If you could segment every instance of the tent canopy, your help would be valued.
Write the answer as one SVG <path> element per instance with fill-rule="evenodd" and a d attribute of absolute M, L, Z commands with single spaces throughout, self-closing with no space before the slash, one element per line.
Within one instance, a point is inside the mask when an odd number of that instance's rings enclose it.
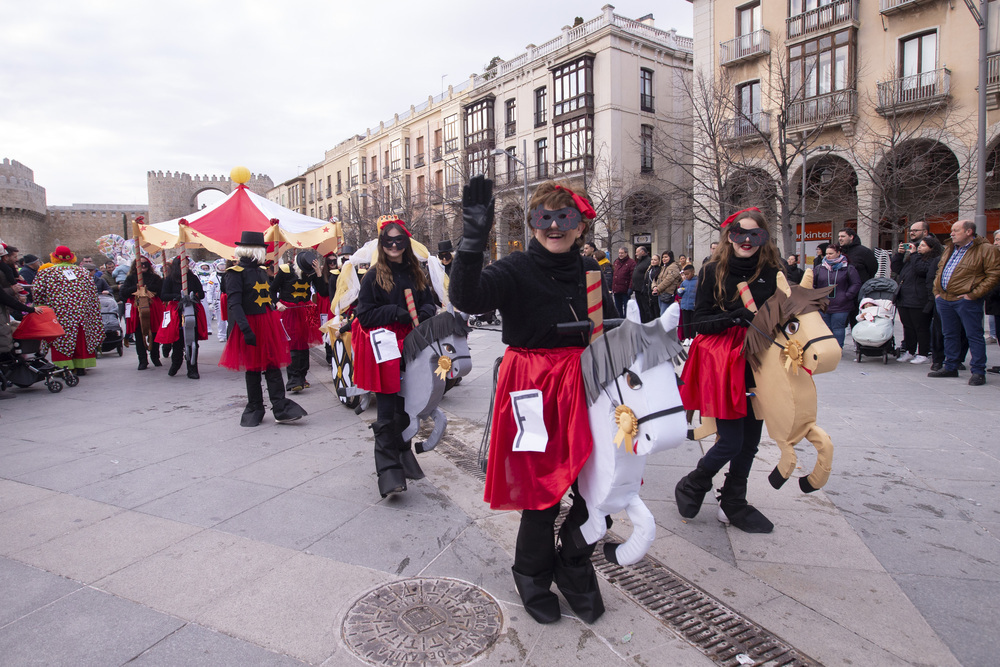
<path fill-rule="evenodd" d="M 337 251 L 343 240 L 340 223 L 311 217 L 290 210 L 254 193 L 241 183 L 230 195 L 201 210 L 184 217 L 153 224 L 139 225 L 139 234 L 144 248 L 150 251 L 172 248 L 182 243 L 190 247 L 202 247 L 225 258 L 231 258 L 243 231 L 263 232 L 267 241 L 274 244 L 273 255 L 291 248 L 298 249 L 316 247 L 321 254 Z"/>

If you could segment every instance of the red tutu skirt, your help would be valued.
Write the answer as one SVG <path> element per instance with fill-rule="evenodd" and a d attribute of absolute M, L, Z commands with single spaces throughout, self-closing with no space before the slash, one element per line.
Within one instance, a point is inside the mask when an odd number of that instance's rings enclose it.
<path fill-rule="evenodd" d="M 325 315 L 330 316 L 330 308 L 331 298 L 317 294 L 314 297 L 318 313 L 321 319 Z"/>
<path fill-rule="evenodd" d="M 281 323 L 284 327 L 289 339 L 290 350 L 304 350 L 322 344 L 322 333 L 319 329 L 320 323 L 317 306 L 313 303 L 307 302 L 296 304 L 283 302 L 287 308 L 280 312 Z"/>
<path fill-rule="evenodd" d="M 135 297 L 130 297 L 126 303 L 126 335 L 134 334 L 140 327 L 138 309 L 135 304 Z M 164 309 L 164 305 L 159 297 L 153 297 L 150 302 L 150 325 L 155 336 L 158 333 L 161 326 Z"/>
<path fill-rule="evenodd" d="M 289 365 L 291 361 L 289 345 L 277 311 L 269 311 L 259 314 L 247 315 L 247 319 L 256 338 L 256 346 L 247 345 L 242 330 L 237 326 L 233 326 L 229 335 L 218 365 L 234 371 L 244 371 L 263 372 L 272 368 L 283 368 Z"/>
<path fill-rule="evenodd" d="M 163 319 L 167 319 L 165 314 L 170 313 L 169 322 L 162 323 L 155 333 L 154 342 L 161 344 L 171 344 L 179 339 L 183 318 L 179 310 L 179 301 L 164 304 Z M 203 305 L 199 302 L 195 305 L 197 340 L 208 340 L 206 315 Z"/>
<path fill-rule="evenodd" d="M 681 378 L 680 394 L 686 410 L 700 410 L 703 417 L 711 417 L 719 419 L 738 419 L 746 416 L 746 361 L 742 353 L 746 329 L 734 326 L 719 334 L 695 336 Z"/>
<path fill-rule="evenodd" d="M 580 363 L 583 347 L 533 350 L 508 347 L 500 366 L 492 422 L 484 498 L 493 509 L 545 509 L 558 503 L 578 475 L 591 453 L 593 445 Z M 548 440 L 544 452 L 528 451 L 514 451 L 514 443 L 519 433 L 510 392 L 537 389 L 542 393 L 543 421 Z"/>
<path fill-rule="evenodd" d="M 354 366 L 354 385 L 362 389 L 379 393 L 399 393 L 401 386 L 401 358 L 377 363 L 371 345 L 369 330 L 364 329 L 356 318 L 352 321 L 352 351 Z M 412 325 L 397 323 L 393 323 L 380 328 L 384 328 L 395 332 L 401 353 L 405 336 L 413 329 Z"/>
<path fill-rule="evenodd" d="M 228 304 L 228 296 L 224 291 L 220 296 L 220 303 L 221 321 L 227 321 L 228 312 L 227 308 Z"/>

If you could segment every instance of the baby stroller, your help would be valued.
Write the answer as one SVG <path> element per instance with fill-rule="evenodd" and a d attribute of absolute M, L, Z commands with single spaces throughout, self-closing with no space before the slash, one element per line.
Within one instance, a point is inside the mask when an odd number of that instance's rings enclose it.
<path fill-rule="evenodd" d="M 858 320 L 851 330 L 856 349 L 856 361 L 861 363 L 863 356 L 875 357 L 882 356 L 884 364 L 888 363 L 889 355 L 897 355 L 893 333 L 896 311 L 895 300 L 899 287 L 891 278 L 876 276 L 863 284 L 859 293 L 859 309 Z"/>
<path fill-rule="evenodd" d="M 70 369 L 57 367 L 40 354 L 41 340 L 52 341 L 65 333 L 51 308 L 42 307 L 43 312 L 26 314 L 20 325 L 13 333 L 13 351 L 0 356 L 0 389 L 6 390 L 10 385 L 24 388 L 43 380 L 50 393 L 59 393 L 62 389 L 64 384 L 55 378 L 61 378 L 69 386 L 76 386 L 80 380 Z"/>
<path fill-rule="evenodd" d="M 99 298 L 100 313 L 105 333 L 105 337 L 101 345 L 101 352 L 109 352 L 116 349 L 119 356 L 123 356 L 124 336 L 120 320 L 117 301 L 111 295 L 101 294 Z"/>

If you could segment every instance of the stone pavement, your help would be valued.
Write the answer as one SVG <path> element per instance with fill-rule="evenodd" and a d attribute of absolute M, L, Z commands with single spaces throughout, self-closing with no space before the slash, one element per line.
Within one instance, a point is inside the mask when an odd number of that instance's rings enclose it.
<path fill-rule="evenodd" d="M 135 372 L 135 355 L 104 357 L 79 385 L 52 396 L 39 384 L 0 405 L 0 665 L 363 664 L 345 645 L 340 625 L 355 600 L 381 584 L 411 577 L 450 577 L 477 584 L 499 601 L 504 621 L 499 640 L 477 664 L 696 665 L 713 662 L 610 584 L 602 583 L 608 613 L 591 627 L 578 621 L 565 606 L 562 622 L 540 627 L 521 608 L 509 574 L 518 514 L 490 511 L 482 501 L 482 484 L 437 451 L 419 456 L 427 476 L 400 497 L 378 498 L 365 413 L 359 418 L 332 399 L 326 367 L 313 361 L 312 387 L 299 397 L 311 415 L 295 424 L 243 429 L 237 425 L 244 398 L 243 377 L 214 367 L 222 346 L 212 339 L 202 346 L 202 379 L 168 378 L 164 368 Z M 996 422 L 1000 377 L 977 389 L 955 380 L 927 380 L 925 366 L 854 360 L 850 348 L 836 372 L 820 377 L 820 421 L 836 445 L 834 475 L 823 491 L 803 496 L 792 482 L 775 492 L 765 480 L 778 455 L 773 445 L 763 447 L 751 483 L 751 500 L 777 524 L 772 535 L 747 535 L 716 522 L 713 500 L 692 521 L 681 521 L 673 504 L 673 485 L 697 460 L 703 447 L 694 442 L 650 459 L 642 494 L 660 526 L 651 556 L 821 664 L 992 665 L 1000 626 L 997 487 L 1000 447 L 988 428 Z M 474 451 L 478 447 L 491 391 L 492 361 L 503 350 L 497 331 L 475 330 L 470 337 L 475 369 L 441 404 L 451 417 L 449 433 Z M 628 533 L 627 520 L 616 516 L 616 532 Z M 812 453 L 799 447 L 804 466 L 812 467 Z M 989 346 L 992 364 L 1000 362 L 997 346 Z"/>

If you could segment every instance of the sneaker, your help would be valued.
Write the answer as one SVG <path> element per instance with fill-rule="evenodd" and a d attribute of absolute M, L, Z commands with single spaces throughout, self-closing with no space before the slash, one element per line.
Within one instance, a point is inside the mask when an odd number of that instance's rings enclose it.
<path fill-rule="evenodd" d="M 980 386 L 985 385 L 985 375 L 973 373 L 970 378 L 968 382 L 969 386 Z"/>
<path fill-rule="evenodd" d="M 987 335 L 985 338 L 985 343 L 988 344 L 995 344 L 997 343 L 997 339 L 993 336 Z"/>
<path fill-rule="evenodd" d="M 929 361 L 927 356 L 922 355 L 918 355 L 913 357 L 913 359 L 909 362 L 912 364 L 924 364 Z"/>
<path fill-rule="evenodd" d="M 908 362 L 914 359 L 914 355 L 905 350 L 897 360 L 902 363 Z"/>
<path fill-rule="evenodd" d="M 928 377 L 935 378 L 943 377 L 954 378 L 958 377 L 958 370 L 953 370 L 942 369 L 940 370 L 932 371 L 927 374 Z"/>

